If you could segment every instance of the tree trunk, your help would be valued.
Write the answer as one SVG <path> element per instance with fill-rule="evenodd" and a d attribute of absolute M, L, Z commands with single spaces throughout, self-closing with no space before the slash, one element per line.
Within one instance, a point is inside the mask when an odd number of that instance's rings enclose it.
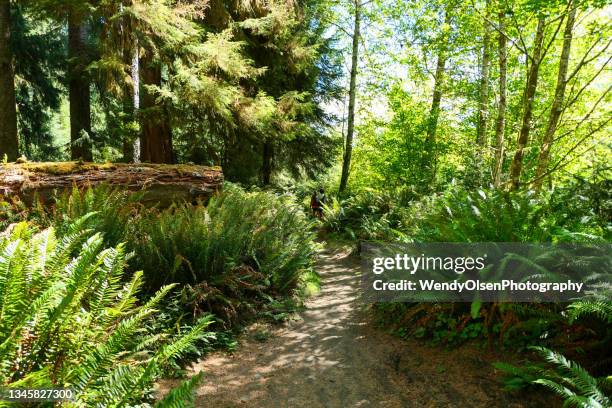
<path fill-rule="evenodd" d="M 427 145 L 431 146 L 435 143 L 441 100 L 443 92 L 442 88 L 444 79 L 446 59 L 446 46 L 443 46 L 444 50 L 441 50 L 438 56 L 434 80 L 434 88 L 427 129 L 426 141 Z"/>
<path fill-rule="evenodd" d="M 138 123 L 138 113 L 140 106 L 140 83 L 139 60 L 139 48 L 138 41 L 135 39 L 130 55 L 130 77 L 132 82 L 130 88 L 125 90 L 130 99 L 128 104 L 126 101 L 124 110 L 128 113 L 131 118 L 131 120 L 134 124 Z M 140 162 L 140 136 L 138 132 L 134 135 L 130 135 L 126 136 L 123 142 L 123 161 L 130 163 L 136 163 Z"/>
<path fill-rule="evenodd" d="M 71 156 L 72 160 L 81 159 L 87 161 L 92 161 L 92 149 L 90 140 L 91 134 L 90 89 L 90 80 L 85 70 L 89 61 L 87 47 L 88 28 L 86 22 L 80 17 L 70 13 L 68 19 L 68 50 L 70 62 L 69 69 L 69 94 L 70 116 Z"/>
<path fill-rule="evenodd" d="M 142 162 L 159 163 L 170 163 L 174 162 L 174 157 L 172 145 L 172 136 L 166 113 L 164 107 L 156 101 L 155 95 L 144 87 L 143 90 L 143 96 L 141 102 L 141 124 L 140 159 Z M 161 86 L 161 68 L 160 64 L 154 62 L 147 58 L 141 61 L 140 71 L 142 80 L 144 85 L 152 85 Z"/>
<path fill-rule="evenodd" d="M 443 91 L 448 48 L 449 31 L 443 32 L 439 47 L 435 74 L 434 79 L 434 87 L 431 106 L 427 122 L 426 130 L 425 151 L 423 167 L 431 170 L 431 180 L 435 179 L 437 163 L 437 155 L 435 146 L 438 121 L 439 119 L 440 107 Z M 444 10 L 444 18 L 445 28 L 450 27 L 451 19 L 450 4 Z"/>
<path fill-rule="evenodd" d="M 505 34 L 505 13 L 504 6 L 500 4 L 499 19 L 499 32 L 498 42 L 499 64 L 499 100 L 498 113 L 496 121 L 495 137 L 495 159 L 493 173 L 493 183 L 496 188 L 500 185 L 504 154 L 504 148 L 505 126 L 507 99 L 506 101 L 507 83 L 507 51 L 506 46 L 507 40 Z"/>
<path fill-rule="evenodd" d="M 526 83 L 523 99 L 523 113 L 522 122 L 517 141 L 517 149 L 512 162 L 510 170 L 510 189 L 514 190 L 518 188 L 520 184 L 520 179 L 523 166 L 524 150 L 528 143 L 531 126 L 531 122 L 533 111 L 533 104 L 538 81 L 538 73 L 541 61 L 540 60 L 543 42 L 545 21 L 543 17 L 539 17 L 537 26 L 533 54 L 531 58 L 531 63 Z"/>
<path fill-rule="evenodd" d="M 361 11 L 361 0 L 355 0 L 354 28 L 352 42 L 352 55 L 349 90 L 349 101 L 347 125 L 347 132 L 344 151 L 341 177 L 339 189 L 340 194 L 346 189 L 350 171 L 351 158 L 354 133 L 355 108 L 356 92 L 356 83 L 358 67 L 359 44 Z"/>
<path fill-rule="evenodd" d="M 111 163 L 100 164 L 76 162 L 55 162 L 51 163 L 37 163 L 11 164 L 0 166 L 0 196 L 18 196 L 31 205 L 36 197 L 44 203 L 50 201 L 54 194 L 70 189 L 74 186 L 83 187 L 104 184 L 127 189 L 131 191 L 144 191 L 142 201 L 147 204 L 166 206 L 173 202 L 182 201 L 192 202 L 199 199 L 205 199 L 221 189 L 224 177 L 221 168 L 191 165 L 140 164 L 134 165 L 119 163 L 115 164 Z"/>
<path fill-rule="evenodd" d="M 273 150 L 273 146 L 271 141 L 265 141 L 263 145 L 262 160 L 262 184 L 266 186 L 270 184 L 271 180 L 272 168 L 273 155 L 274 151 Z"/>
<path fill-rule="evenodd" d="M 550 156 L 550 151 L 553 140 L 562 111 L 567 80 L 567 76 L 573 31 L 576 13 L 576 8 L 571 1 L 568 6 L 570 8 L 564 34 L 564 39 L 560 58 L 556 88 L 547 126 L 543 139 L 538 161 L 535 179 L 533 185 L 535 190 L 539 191 L 542 185 L 543 179 L 547 169 Z"/>
<path fill-rule="evenodd" d="M 488 113 L 489 80 L 489 71 L 490 55 L 489 51 L 490 31 L 490 26 L 488 22 L 489 14 L 489 0 L 485 0 L 486 18 L 483 22 L 484 26 L 483 40 L 482 59 L 479 98 L 478 120 L 477 127 L 477 144 L 484 148 L 486 141 L 486 133 Z"/>
<path fill-rule="evenodd" d="M 11 35 L 10 4 L 10 0 L 0 0 L 0 162 L 6 154 L 9 161 L 14 161 L 18 156 L 18 145 L 17 124 L 14 77 L 13 61 L 13 57 L 11 49 Z"/>

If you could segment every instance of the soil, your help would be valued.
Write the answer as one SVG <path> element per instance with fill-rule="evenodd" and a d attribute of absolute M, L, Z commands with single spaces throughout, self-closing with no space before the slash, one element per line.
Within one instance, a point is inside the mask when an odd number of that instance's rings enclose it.
<path fill-rule="evenodd" d="M 551 406 L 551 400 L 537 393 L 510 394 L 504 391 L 490 362 L 501 360 L 501 355 L 467 346 L 447 350 L 417 341 L 399 339 L 374 327 L 365 307 L 358 302 L 359 284 L 359 263 L 347 250 L 335 250 L 324 251 L 319 257 L 318 270 L 321 276 L 321 292 L 307 302 L 307 308 L 297 318 L 280 325 L 253 324 L 242 337 L 237 351 L 232 354 L 221 352 L 212 353 L 191 368 L 192 373 L 201 371 L 205 373 L 204 384 L 196 391 L 195 407 L 304 407 L 308 408 L 381 407 L 530 407 Z M 160 395 L 176 384 L 177 380 L 166 380 L 160 384 Z"/>

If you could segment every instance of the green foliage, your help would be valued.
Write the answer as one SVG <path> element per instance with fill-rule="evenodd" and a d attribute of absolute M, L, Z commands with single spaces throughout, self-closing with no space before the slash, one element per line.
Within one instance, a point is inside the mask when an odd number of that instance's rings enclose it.
<path fill-rule="evenodd" d="M 156 402 L 154 407 L 165 408 L 180 408 L 192 406 L 193 398 L 195 393 L 195 389 L 203 382 L 204 377 L 204 373 L 199 373 L 172 390 L 161 400 Z"/>
<path fill-rule="evenodd" d="M 25 223 L 17 224 L 9 231 L 5 231 L 0 239 L 0 380 L 9 387 L 39 387 L 60 386 L 73 388 L 78 404 L 87 406 L 108 405 L 125 406 L 149 400 L 154 383 L 162 373 L 163 366 L 181 357 L 211 323 L 211 317 L 204 317 L 189 331 L 180 336 L 164 339 L 162 333 L 149 333 L 144 327 L 172 286 L 165 286 L 143 303 L 136 297 L 142 284 L 142 273 L 135 273 L 125 281 L 124 272 L 127 263 L 123 244 L 104 249 L 102 236 L 83 228 L 90 215 L 74 222 L 60 239 L 56 238 L 55 231 L 51 228 L 35 233 Z M 194 382 L 183 386 L 172 395 L 185 396 L 193 388 Z"/>
<path fill-rule="evenodd" d="M 31 160 L 55 160 L 63 158 L 59 143 L 55 139 L 57 130 L 54 126 L 52 112 L 60 108 L 62 91 L 61 84 L 64 80 L 67 61 L 67 53 L 61 25 L 54 22 L 47 17 L 37 16 L 28 8 L 28 4 L 15 3 L 11 10 L 11 47 L 14 54 L 16 82 L 16 95 L 21 151 Z"/>
<path fill-rule="evenodd" d="M 579 180 L 572 185 L 535 195 L 529 192 L 509 193 L 501 190 L 481 189 L 470 191 L 456 185 L 439 194 L 407 201 L 406 208 L 389 209 L 399 205 L 400 198 L 385 200 L 384 214 L 402 214 L 395 224 L 402 234 L 363 234 L 360 238 L 394 240 L 410 239 L 419 242 L 546 242 L 560 243 L 577 242 L 592 244 L 605 243 L 609 239 L 610 221 L 600 209 L 607 208 L 607 193 L 602 192 L 601 183 Z M 603 372 L 611 367 L 606 351 L 610 346 L 610 301 L 604 294 L 599 298 L 577 301 L 567 305 L 550 303 L 538 304 L 486 303 L 428 303 L 376 304 L 373 309 L 380 324 L 403 336 L 412 336 L 451 346 L 469 341 L 486 342 L 491 347 L 494 341 L 504 348 L 523 350 L 533 345 L 560 346 L 575 353 L 583 352 L 590 368 Z M 545 276 L 571 276 L 575 279 L 588 280 L 590 276 L 609 272 L 601 263 L 595 263 L 591 253 L 574 253 L 569 249 L 553 248 L 532 252 L 526 257 L 514 257 L 515 260 L 535 268 Z M 514 379 L 511 388 L 535 380 L 534 373 L 529 370 Z M 338 206 L 329 211 L 330 225 L 342 227 L 342 223 L 330 223 L 343 215 Z M 364 231 L 366 223 L 354 217 L 357 221 L 345 223 L 352 229 Z M 385 197 L 384 193 L 371 195 L 372 206 L 378 209 L 379 197 Z"/>
<path fill-rule="evenodd" d="M 244 98 L 237 102 L 235 111 L 239 126 L 232 130 L 233 137 L 226 138 L 223 168 L 228 179 L 248 183 L 256 183 L 259 175 L 263 180 L 267 171 L 276 175 L 283 171 L 296 176 L 302 175 L 310 177 L 322 171 L 332 163 L 340 143 L 336 133 L 330 130 L 332 115 L 325 112 L 323 104 L 340 98 L 341 56 L 334 48 L 336 36 L 330 35 L 333 16 L 325 1 L 315 0 L 289 6 L 284 2 L 274 0 L 261 7 L 247 8 L 232 13 L 238 32 L 237 37 L 246 41 L 245 53 L 262 74 L 257 77 L 246 78 L 248 89 Z M 261 117 L 261 111 L 268 113 Z"/>
<path fill-rule="evenodd" d="M 410 186 L 424 190 L 432 187 L 429 182 L 431 177 L 431 172 L 424 170 L 422 160 L 426 152 L 426 130 L 428 115 L 428 108 L 424 102 L 415 101 L 409 94 L 399 86 L 394 86 L 388 93 L 389 108 L 393 113 L 391 119 L 386 122 L 378 117 L 372 118 L 358 128 L 361 135 L 355 149 L 355 162 L 359 164 L 353 172 L 352 188 L 358 190 L 362 188 L 374 188 L 391 189 L 401 186 Z M 445 151 L 447 142 L 438 142 L 435 147 L 440 151 Z"/>
<path fill-rule="evenodd" d="M 546 348 L 540 347 L 535 348 L 544 360 L 553 365 L 553 368 L 544 372 L 542 377 L 535 380 L 534 383 L 546 387 L 554 392 L 564 398 L 564 407 L 604 407 L 612 405 L 612 393 L 609 392 L 612 385 L 612 381 L 609 377 L 598 379 L 591 376 L 586 370 L 576 363 L 567 359 L 562 355 Z"/>
<path fill-rule="evenodd" d="M 112 246 L 125 241 L 126 248 L 133 255 L 129 270 L 143 270 L 146 291 L 152 292 L 166 284 L 175 283 L 186 284 L 180 290 L 181 304 L 196 315 L 206 311 L 214 312 L 227 322 L 253 313 L 251 302 L 267 303 L 265 295 L 280 296 L 316 291 L 317 279 L 312 267 L 316 248 L 310 224 L 299 207 L 292 203 L 290 197 L 281 197 L 269 192 L 247 192 L 228 183 L 223 193 L 211 199 L 207 206 L 184 204 L 162 210 L 144 207 L 138 202 L 139 196 L 104 186 L 82 191 L 76 189 L 58 198 L 50 213 L 40 209 L 33 213 L 47 225 L 55 225 L 62 235 L 69 229 L 72 221 L 87 214 L 91 214 L 84 222 L 87 227 L 102 235 L 105 243 Z"/>
<path fill-rule="evenodd" d="M 269 172 L 299 174 L 311 177 L 331 164 L 339 144 L 337 133 L 329 132 L 334 114 L 325 113 L 324 104 L 339 97 L 343 63 L 335 45 L 338 36 L 332 33 L 334 14 L 325 0 L 311 0 L 290 5 L 280 1 L 227 3 L 222 0 L 178 2 L 168 0 L 83 2 L 42 0 L 37 2 L 11 3 L 12 47 L 15 59 L 19 130 L 22 151 L 29 157 L 38 160 L 57 160 L 64 157 L 69 129 L 69 100 L 66 73 L 70 64 L 78 62 L 86 71 L 86 82 L 91 82 L 91 133 L 82 136 L 91 142 L 95 160 L 128 160 L 123 145 L 145 135 L 141 130 L 145 122 L 164 125 L 171 129 L 174 158 L 182 162 L 223 165 L 228 180 L 258 183 L 264 164 L 262 150 L 264 143 L 273 144 Z M 67 14 L 88 33 L 80 61 L 67 60 Z M 131 64 L 136 49 L 140 58 L 140 105 L 136 116 L 132 96 L 134 80 Z M 158 80 L 146 73 L 153 67 L 159 70 Z"/>
<path fill-rule="evenodd" d="M 543 347 L 532 347 L 547 364 L 539 363 L 529 363 L 524 367 L 518 367 L 505 363 L 495 363 L 495 367 L 505 373 L 504 382 L 506 389 L 513 391 L 536 385 L 544 386 L 564 399 L 563 407 L 593 408 L 606 407 L 612 405 L 612 379 L 608 377 L 595 378 L 586 370 L 574 361 L 569 360 L 561 354 Z"/>
<path fill-rule="evenodd" d="M 562 334 L 567 323 L 559 312 L 560 308 L 555 305 L 539 304 L 533 306 L 508 303 L 482 303 L 475 316 L 473 303 L 422 303 L 406 303 L 376 304 L 373 310 L 378 323 L 389 328 L 403 337 L 414 337 L 431 341 L 436 344 L 454 347 L 471 341 L 481 345 L 487 344 L 490 346 L 495 342 L 502 348 L 522 350 L 535 343 L 541 342 Z"/>
<path fill-rule="evenodd" d="M 368 239 L 405 240 L 406 236 L 402 231 L 402 221 L 407 217 L 407 210 L 406 206 L 412 195 L 411 190 L 399 189 L 398 190 L 379 193 L 371 190 L 366 190 L 345 199 L 332 198 L 325 209 L 323 224 L 328 230 L 346 233 L 353 238 Z"/>
<path fill-rule="evenodd" d="M 584 316 L 593 315 L 600 319 L 604 322 L 608 324 L 612 323 L 612 302 L 604 300 L 581 300 L 572 303 L 568 307 L 568 315 L 570 322 L 572 322 Z"/>
<path fill-rule="evenodd" d="M 432 198 L 426 198 L 413 207 L 412 219 L 418 220 L 412 234 L 418 241 L 461 242 L 533 242 L 574 241 L 591 236 L 595 241 L 606 233 L 607 226 L 603 220 L 588 217 L 588 212 L 578 209 L 583 204 L 568 201 L 570 190 L 559 190 L 537 196 L 531 193 L 512 193 L 496 190 L 479 190 L 472 192 L 459 188 L 450 188 L 447 192 Z"/>
<path fill-rule="evenodd" d="M 302 273 L 311 267 L 314 249 L 308 222 L 297 208 L 270 193 L 260 192 L 249 193 L 228 184 L 225 192 L 218 197 L 213 198 L 206 208 L 185 206 L 174 208 L 161 212 L 144 212 L 133 228 L 133 247 L 141 269 L 152 272 L 148 283 L 153 287 L 169 282 L 196 284 L 204 281 L 211 285 L 233 291 L 249 290 L 253 291 L 266 290 L 278 293 L 289 293 L 297 287 Z M 159 270 L 168 271 L 163 275 L 157 274 Z"/>
<path fill-rule="evenodd" d="M 457 185 L 450 185 L 446 191 L 434 195 L 420 196 L 418 192 L 410 188 L 381 191 L 368 189 L 342 200 L 332 200 L 325 217 L 325 226 L 334 231 L 344 231 L 361 239 L 378 239 L 402 241 L 408 240 L 421 242 L 604 242 L 609 239 L 611 228 L 609 218 L 605 213 L 609 199 L 601 190 L 600 184 L 577 183 L 536 195 L 532 192 L 508 192 L 496 189 L 479 189 L 472 191 Z M 574 195 L 579 184 L 583 195 Z"/>
<path fill-rule="evenodd" d="M 502 381 L 504 385 L 504 389 L 507 391 L 518 391 L 529 387 L 533 387 L 534 383 L 540 376 L 543 368 L 543 364 L 537 364 L 531 363 L 523 367 L 518 367 L 508 363 L 501 362 L 492 363 L 496 369 L 504 373 Z"/>
<path fill-rule="evenodd" d="M 543 207 L 526 195 L 482 190 L 474 193 L 458 188 L 450 190 L 439 196 L 428 199 L 416 206 L 414 218 L 422 219 L 415 234 L 421 241 L 463 242 L 544 242 L 550 239 L 548 231 L 541 227 L 537 221 L 543 211 Z"/>
<path fill-rule="evenodd" d="M 162 365 L 164 375 L 179 378 L 187 374 L 186 366 L 190 363 L 199 359 L 212 350 L 218 348 L 231 350 L 233 346 L 233 341 L 232 333 L 219 331 L 219 319 L 212 315 L 190 310 L 183 298 L 183 289 L 177 284 L 160 303 L 155 314 L 148 319 L 145 325 L 147 333 L 157 333 L 161 339 L 168 339 L 177 338 L 191 331 L 199 322 L 203 318 L 210 320 L 211 328 L 216 331 L 205 331 L 200 333 L 191 344 L 187 346 L 180 356 Z"/>
<path fill-rule="evenodd" d="M 63 235 L 74 220 L 89 214 L 94 214 L 87 219 L 87 227 L 97 232 L 102 233 L 104 241 L 109 245 L 116 245 L 121 242 L 127 242 L 128 230 L 131 220 L 137 215 L 140 208 L 139 199 L 143 196 L 139 193 L 134 194 L 127 191 L 113 189 L 106 184 L 95 188 L 88 188 L 84 190 L 72 189 L 70 193 L 65 193 L 56 199 L 54 204 L 49 210 L 38 207 L 35 213 L 45 225 L 54 225 L 59 235 Z"/>
<path fill-rule="evenodd" d="M 517 134 L 523 120 L 524 100 L 528 71 L 524 67 L 525 58 L 531 58 L 538 16 L 544 18 L 546 23 L 544 42 L 547 46 L 539 63 L 538 80 L 533 107 L 533 119 L 528 126 L 531 134 L 524 153 L 522 185 L 527 187 L 534 181 L 543 135 L 547 130 L 561 62 L 563 29 L 568 17 L 568 2 L 504 2 L 500 11 L 498 3 L 480 0 L 471 3 L 432 1 L 391 1 L 368 4 L 364 13 L 367 29 L 362 31 L 364 61 L 360 62 L 358 104 L 358 135 L 354 146 L 349 187 L 359 191 L 365 187 L 384 189 L 407 185 L 424 192 L 441 192 L 451 180 L 469 188 L 482 188 L 494 182 L 495 149 L 499 114 L 505 119 L 499 129 L 504 136 L 500 175 L 502 185 L 508 178 L 510 165 L 517 147 Z M 563 115 L 557 126 L 544 184 L 551 187 L 561 186 L 576 175 L 592 180 L 596 163 L 610 162 L 610 144 L 607 137 L 610 118 L 606 106 L 609 96 L 605 72 L 608 62 L 595 60 L 582 64 L 584 55 L 605 54 L 610 29 L 601 19 L 608 12 L 604 2 L 579 2 L 571 46 L 568 51 L 569 67 L 563 103 Z M 505 106 L 500 110 L 500 78 L 504 78 Z M 501 30 L 506 41 L 504 51 L 500 50 L 498 40 Z M 435 138 L 427 141 L 427 134 L 433 127 Z M 345 14 L 350 14 L 353 6 L 347 4 Z M 489 64 L 484 71 L 485 54 Z"/>
<path fill-rule="evenodd" d="M 0 230 L 6 229 L 11 223 L 15 223 L 20 221 L 28 217 L 30 211 L 26 205 L 20 200 L 16 197 L 12 197 L 10 200 L 6 200 L 6 198 L 0 198 Z"/>

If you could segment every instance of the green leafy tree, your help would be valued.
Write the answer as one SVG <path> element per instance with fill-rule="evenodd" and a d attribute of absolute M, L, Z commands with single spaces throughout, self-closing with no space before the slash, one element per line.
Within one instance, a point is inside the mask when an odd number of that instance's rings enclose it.
<path fill-rule="evenodd" d="M 66 70 L 67 58 L 63 31 L 61 25 L 49 19 L 38 19 L 35 26 L 31 7 L 17 3 L 12 8 L 12 34 L 11 43 L 15 57 L 16 95 L 18 125 L 23 153 L 31 160 L 59 159 L 65 156 L 54 138 L 52 116 L 60 107 Z"/>
<path fill-rule="evenodd" d="M 339 76 L 338 62 L 332 51 L 330 38 L 325 38 L 329 11 L 325 10 L 323 2 L 311 1 L 303 4 L 288 2 L 272 2 L 267 6 L 242 9 L 230 9 L 229 18 L 238 22 L 239 31 L 237 37 L 245 42 L 245 53 L 261 73 L 254 79 L 243 78 L 240 82 L 249 102 L 239 104 L 235 113 L 239 126 L 231 131 L 223 140 L 222 163 L 228 178 L 247 181 L 256 174 L 264 185 L 270 182 L 273 173 L 285 170 L 303 174 L 311 174 L 329 164 L 334 154 L 335 141 L 324 133 L 327 129 L 329 119 L 320 105 L 327 99 L 334 98 L 338 93 L 336 80 Z M 244 164 L 253 163 L 252 167 Z"/>

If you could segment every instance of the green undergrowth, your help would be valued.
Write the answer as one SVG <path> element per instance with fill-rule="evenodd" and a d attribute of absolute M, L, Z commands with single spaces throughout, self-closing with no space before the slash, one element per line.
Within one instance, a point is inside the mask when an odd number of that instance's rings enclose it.
<path fill-rule="evenodd" d="M 461 303 L 378 303 L 371 307 L 374 318 L 381 328 L 403 338 L 415 338 L 450 349 L 468 343 L 477 347 L 525 356 L 525 364 L 515 367 L 502 363 L 495 367 L 505 373 L 504 382 L 508 389 L 545 387 L 561 396 L 571 406 L 606 406 L 610 397 L 609 375 L 612 371 L 612 362 L 609 351 L 612 346 L 611 304 L 609 297 L 603 297 L 565 303 L 499 303 L 483 302 Z M 602 190 L 601 185 L 577 179 L 571 185 L 537 194 L 529 191 L 510 192 L 487 188 L 469 190 L 457 185 L 451 185 L 444 191 L 426 196 L 391 194 L 387 192 L 363 191 L 344 199 L 332 199 L 322 224 L 327 231 L 354 240 L 409 243 L 414 242 L 510 242 L 607 244 L 612 239 L 612 199 L 609 190 Z M 548 271 L 553 264 L 556 272 L 570 271 L 585 280 L 601 271 L 590 268 L 589 256 L 565 259 L 550 255 L 543 249 L 536 261 L 540 271 Z M 554 263 L 546 264 L 546 259 L 555 259 Z"/>
<path fill-rule="evenodd" d="M 95 237 L 95 249 L 119 248 L 124 257 L 121 266 L 122 273 L 112 276 L 112 285 L 130 285 L 137 278 L 138 290 L 130 296 L 129 305 L 144 304 L 155 298 L 155 308 L 148 309 L 147 318 L 138 321 L 138 329 L 130 341 L 135 352 L 158 343 L 164 347 L 189 335 L 189 341 L 181 344 L 180 353 L 157 363 L 154 379 L 160 376 L 181 376 L 187 363 L 198 359 L 211 350 L 221 348 L 232 351 L 237 347 L 237 336 L 250 322 L 261 319 L 275 323 L 283 321 L 302 308 L 303 300 L 319 290 L 319 278 L 314 269 L 314 258 L 321 245 L 316 243 L 313 223 L 289 198 L 264 191 L 249 192 L 235 185 L 226 184 L 222 193 L 212 198 L 206 205 L 176 204 L 166 209 L 145 207 L 139 203 L 140 196 L 105 186 L 72 192 L 58 197 L 53 206 L 28 208 L 17 201 L 2 204 L 0 219 L 4 228 L 15 229 L 15 221 L 25 220 L 32 233 L 49 229 L 62 242 L 76 234 L 85 237 Z M 79 255 L 78 246 L 73 245 L 63 253 L 64 270 L 70 269 Z M 145 387 L 132 398 L 144 401 L 152 397 Z M 20 382 L 24 377 L 16 373 L 11 379 L 5 378 L 4 383 Z M 27 304 L 16 302 L 16 312 L 27 313 Z M 109 336 L 101 335 L 91 343 L 104 342 Z M 65 343 L 67 354 L 76 352 L 70 344 Z M 95 312 L 86 308 L 89 318 L 96 318 Z M 112 333 L 108 326 L 96 327 L 97 333 L 104 329 Z M 13 337 L 22 334 L 10 332 L 6 336 Z M 100 261 L 100 268 L 108 268 L 104 261 Z M 60 304 L 64 292 L 57 294 Z M 37 358 L 26 353 L 25 359 Z M 206 322 L 206 331 L 201 324 L 204 318 Z M 59 332 L 58 341 L 66 336 Z M 156 296 L 161 290 L 165 296 Z M 7 368 L 11 364 L 3 359 Z"/>
<path fill-rule="evenodd" d="M 89 216 L 75 220 L 62 237 L 57 236 L 53 228 L 39 230 L 24 223 L 15 224 L 0 236 L 0 360 L 0 384 L 10 388 L 42 388 L 59 387 L 70 388 L 74 394 L 73 406 L 133 406 L 144 403 L 150 406 L 155 402 L 153 396 L 155 382 L 189 353 L 198 341 L 205 341 L 213 334 L 207 331 L 213 320 L 211 314 L 203 314 L 181 333 L 173 333 L 167 330 L 154 330 L 152 323 L 173 285 L 164 286 L 146 298 L 139 296 L 143 283 L 143 273 L 126 274 L 128 256 L 123 244 L 105 248 L 102 236 L 84 227 Z M 200 375 L 197 380 L 184 383 L 172 392 L 186 401 L 201 379 Z M 156 405 L 165 406 L 166 401 L 161 401 Z"/>

